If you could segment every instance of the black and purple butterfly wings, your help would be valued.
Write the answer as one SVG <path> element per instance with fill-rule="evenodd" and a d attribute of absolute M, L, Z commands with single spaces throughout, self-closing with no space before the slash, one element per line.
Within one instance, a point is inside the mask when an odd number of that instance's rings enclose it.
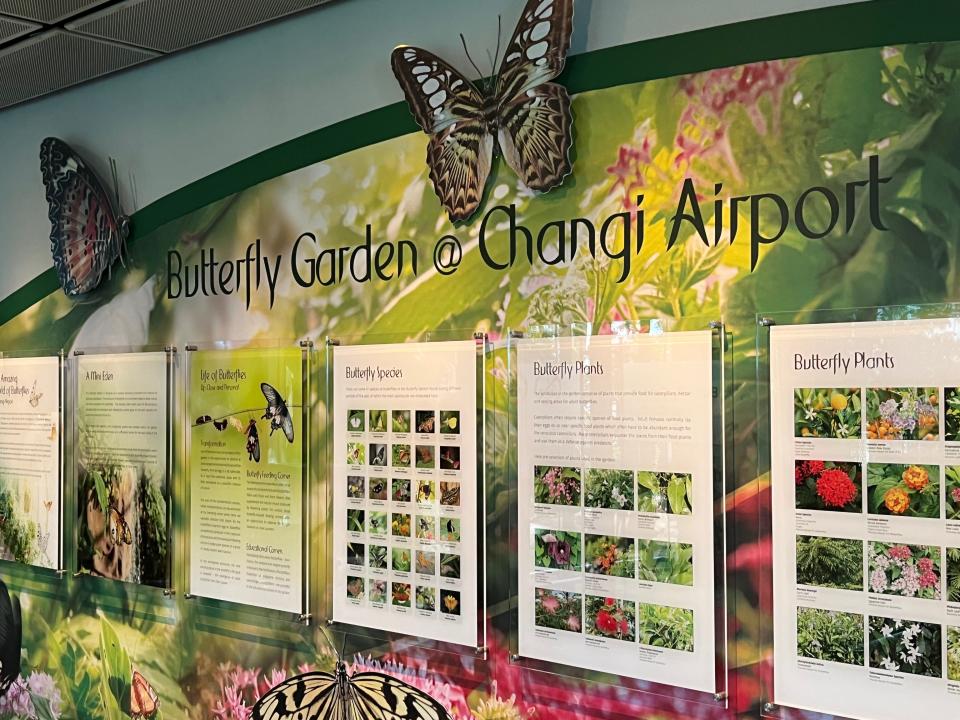
<path fill-rule="evenodd" d="M 509 42 L 490 91 L 485 92 L 450 65 L 429 51 L 407 45 L 395 48 L 390 62 L 417 123 L 429 137 L 426 160 L 435 190 L 453 222 L 469 219 L 480 206 L 496 146 L 518 177 L 529 189 L 543 193 L 561 184 L 571 170 L 570 152 L 572 123 L 571 100 L 566 88 L 551 81 L 563 70 L 572 30 L 573 0 L 528 0 Z"/>

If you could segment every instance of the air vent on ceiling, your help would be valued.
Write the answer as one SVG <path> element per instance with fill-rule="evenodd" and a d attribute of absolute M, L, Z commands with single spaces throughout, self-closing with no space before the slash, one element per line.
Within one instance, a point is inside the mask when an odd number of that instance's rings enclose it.
<path fill-rule="evenodd" d="M 153 49 L 165 53 L 176 51 L 324 4 L 327 0 L 128 0 L 66 25 L 68 29 L 102 38 Z"/>
<path fill-rule="evenodd" d="M 54 23 L 103 4 L 107 0 L 0 0 L 0 12 L 5 14 L 49 24 Z"/>
<path fill-rule="evenodd" d="M 28 34 L 30 32 L 40 29 L 41 26 L 28 22 L 12 18 L 0 16 L 0 44 L 7 42 L 22 35 Z"/>
<path fill-rule="evenodd" d="M 130 48 L 55 30 L 37 36 L 0 52 L 0 107 L 5 107 L 56 91 L 74 84 L 125 68 L 155 57 L 155 52 Z"/>

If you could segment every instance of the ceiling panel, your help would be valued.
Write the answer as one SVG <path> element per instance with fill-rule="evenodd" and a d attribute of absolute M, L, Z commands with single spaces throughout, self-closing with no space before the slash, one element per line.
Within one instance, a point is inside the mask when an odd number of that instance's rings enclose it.
<path fill-rule="evenodd" d="M 8 17 L 0 16 L 0 45 L 15 38 L 40 29 L 41 26 L 25 21 Z"/>
<path fill-rule="evenodd" d="M 319 6 L 330 0 L 128 0 L 67 24 L 67 28 L 74 31 L 168 53 L 176 51 L 288 15 Z"/>
<path fill-rule="evenodd" d="M 156 57 L 156 53 L 122 46 L 53 29 L 0 52 L 0 108 L 5 107 L 56 91 L 74 84 L 125 68 Z"/>
<path fill-rule="evenodd" d="M 2 13 L 43 23 L 54 23 L 104 4 L 108 0 L 0 0 L 0 13 Z"/>

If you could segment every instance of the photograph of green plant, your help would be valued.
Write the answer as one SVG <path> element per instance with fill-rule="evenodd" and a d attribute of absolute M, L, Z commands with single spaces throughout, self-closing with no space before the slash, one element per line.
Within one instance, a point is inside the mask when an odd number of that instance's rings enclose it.
<path fill-rule="evenodd" d="M 676 607 L 644 603 L 638 604 L 637 628 L 640 644 L 688 652 L 694 652 L 694 615 L 692 610 Z"/>
<path fill-rule="evenodd" d="M 864 559 L 864 543 L 860 540 L 806 536 L 798 535 L 796 541 L 796 581 L 798 585 L 806 585 L 837 589 L 862 591 L 864 587 L 863 569 Z"/>
<path fill-rule="evenodd" d="M 613 536 L 586 534 L 584 540 L 585 544 L 584 569 L 586 573 L 631 578 L 635 577 L 636 557 L 634 539 Z"/>
<path fill-rule="evenodd" d="M 867 438 L 871 440 L 917 440 L 936 441 L 939 437 L 939 388 L 926 387 L 924 388 L 871 388 L 866 390 L 867 406 Z"/>
<path fill-rule="evenodd" d="M 365 522 L 365 511 L 362 509 L 356 509 L 348 508 L 346 516 L 347 520 L 346 524 L 347 532 L 364 532 Z"/>
<path fill-rule="evenodd" d="M 441 577 L 453 579 L 460 579 L 460 558 L 459 554 L 449 553 L 440 553 L 440 573 Z"/>
<path fill-rule="evenodd" d="M 584 503 L 586 507 L 611 509 L 616 510 L 634 510 L 634 473 L 628 470 L 588 469 L 586 475 L 584 498 Z"/>
<path fill-rule="evenodd" d="M 944 397 L 944 440 L 953 442 L 960 441 L 960 388 L 956 387 L 946 387 L 943 389 Z"/>
<path fill-rule="evenodd" d="M 942 552 L 941 547 L 869 542 L 869 591 L 876 593 L 936 600 L 941 599 L 941 578 Z"/>
<path fill-rule="evenodd" d="M 647 581 L 692 586 L 694 578 L 693 555 L 693 544 L 685 543 L 641 539 L 637 541 L 638 563 L 638 579 Z"/>
<path fill-rule="evenodd" d="M 410 431 L 410 410 L 392 410 L 392 432 L 400 434 L 409 433 Z"/>
<path fill-rule="evenodd" d="M 814 659 L 862 666 L 864 662 L 864 616 L 859 614 L 811 608 L 797 607 L 797 655 Z"/>
<path fill-rule="evenodd" d="M 679 473 L 644 471 L 638 471 L 637 476 L 637 510 L 641 512 L 687 515 L 692 513 L 692 476 L 688 473 Z"/>
<path fill-rule="evenodd" d="M 942 641 L 942 629 L 939 624 L 920 622 L 903 619 L 870 616 L 869 621 L 869 667 L 929 677 L 942 677 L 941 645 Z"/>
<path fill-rule="evenodd" d="M 861 437 L 861 397 L 859 388 L 797 388 L 794 392 L 794 424 L 796 437 L 848 439 Z"/>
<path fill-rule="evenodd" d="M 583 608 L 582 606 L 583 596 L 579 593 L 541 588 L 535 588 L 535 624 L 540 627 L 577 633 L 582 631 Z"/>
<path fill-rule="evenodd" d="M 585 634 L 635 643 L 637 636 L 636 602 L 605 596 L 586 595 L 584 604 Z"/>
<path fill-rule="evenodd" d="M 947 520 L 960 520 L 960 466 L 952 465 L 948 465 L 944 467 L 945 493 L 945 514 Z"/>
<path fill-rule="evenodd" d="M 0 526 L 0 558 L 21 563 L 35 563 L 38 558 L 37 536 L 38 530 L 36 523 L 31 519 L 21 516 L 18 510 L 14 495 L 8 487 L 5 481 L 0 481 L 0 517 L 4 518 Z"/>
<path fill-rule="evenodd" d="M 948 602 L 960 603 L 960 548 L 946 547 L 946 582 L 945 597 Z"/>
<path fill-rule="evenodd" d="M 956 627 L 947 627 L 947 674 L 948 680 L 955 681 L 960 681 L 960 628 Z"/>
<path fill-rule="evenodd" d="M 940 519 L 940 468 L 935 465 L 913 465 L 871 463 L 867 464 L 868 510 L 871 514 L 876 514 Z"/>
<path fill-rule="evenodd" d="M 842 512 L 862 512 L 862 476 L 860 463 L 837 462 L 816 460 L 795 460 L 796 508 L 807 510 L 824 510 Z"/>
<path fill-rule="evenodd" d="M 580 533 L 559 530 L 541 529 L 536 529 L 534 537 L 535 566 L 545 568 L 580 571 L 582 570 L 582 537 Z"/>
<path fill-rule="evenodd" d="M 555 466 L 534 466 L 534 502 L 539 503 L 573 506 L 579 506 L 581 502 L 582 487 L 581 480 L 581 472 L 578 468 Z"/>
<path fill-rule="evenodd" d="M 347 417 L 347 430 L 350 432 L 364 432 L 365 428 L 365 410 L 349 410 Z"/>

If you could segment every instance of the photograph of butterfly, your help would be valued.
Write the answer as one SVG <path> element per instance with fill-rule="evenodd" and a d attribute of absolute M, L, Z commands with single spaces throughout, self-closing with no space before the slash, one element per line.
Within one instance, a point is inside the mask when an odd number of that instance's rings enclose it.
<path fill-rule="evenodd" d="M 112 165 L 115 186 L 112 198 L 105 189 L 98 177 L 82 158 L 64 141 L 54 137 L 47 137 L 41 142 L 40 159 L 41 171 L 51 226 L 50 241 L 54 265 L 63 291 L 70 298 L 80 297 L 96 289 L 117 260 L 121 260 L 130 226 L 129 218 L 120 211 L 115 165 Z"/>
<path fill-rule="evenodd" d="M 129 525 L 122 515 L 112 503 L 109 507 L 108 518 L 108 526 L 110 535 L 115 545 L 122 544 L 131 545 L 133 541 L 133 535 Z"/>
<path fill-rule="evenodd" d="M 350 673 L 342 657 L 343 651 L 328 640 L 338 655 L 334 672 L 311 671 L 286 679 L 275 685 L 259 699 L 252 709 L 250 720 L 452 720 L 447 710 L 440 702 L 424 692 L 390 675 L 369 671 Z M 407 585 L 407 601 L 409 605 L 409 585 Z"/>
<path fill-rule="evenodd" d="M 528 0 L 493 77 L 475 83 L 444 60 L 424 48 L 402 45 L 393 50 L 390 63 L 416 122 L 428 136 L 427 163 L 434 189 L 453 223 L 469 219 L 480 207 L 496 151 L 531 191 L 546 192 L 561 184 L 571 171 L 572 117 L 570 95 L 564 86 L 551 82 L 563 71 L 572 31 L 573 0 Z M 467 58 L 479 77 L 484 75 L 469 56 L 465 39 L 461 36 Z M 492 62 L 495 67 L 501 53 L 498 46 Z"/>
<path fill-rule="evenodd" d="M 294 427 L 290 408 L 300 407 L 296 405 L 289 405 L 275 387 L 265 382 L 260 382 L 260 388 L 266 403 L 266 408 L 258 419 L 259 408 L 240 410 L 216 417 L 204 413 L 196 418 L 193 424 L 194 428 L 208 425 L 221 432 L 231 425 L 245 437 L 244 448 L 249 461 L 259 463 L 261 458 L 260 434 L 257 420 L 268 420 L 271 438 L 276 430 L 280 430 L 290 444 L 295 440 Z M 247 415 L 246 423 L 241 419 Z"/>

